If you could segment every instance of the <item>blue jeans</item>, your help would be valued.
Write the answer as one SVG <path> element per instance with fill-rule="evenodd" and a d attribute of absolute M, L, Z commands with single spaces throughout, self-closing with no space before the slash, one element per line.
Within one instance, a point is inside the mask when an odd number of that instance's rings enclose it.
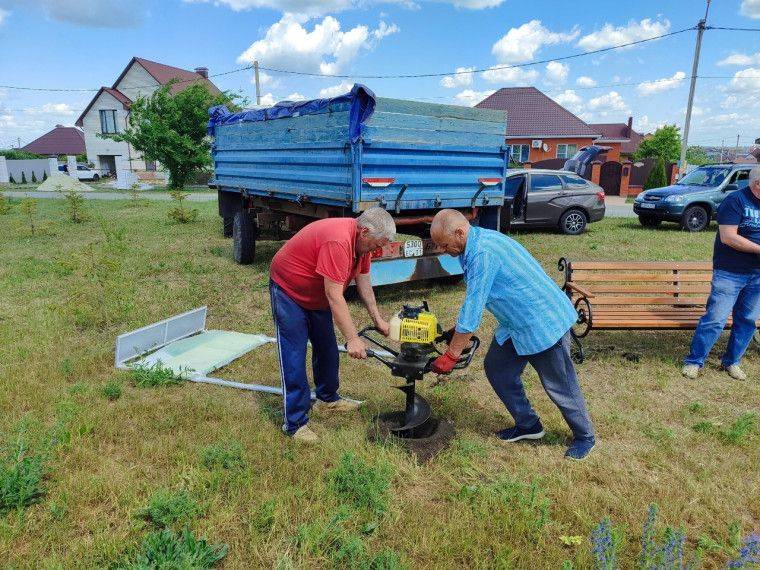
<path fill-rule="evenodd" d="M 528 355 L 518 355 L 510 338 L 500 346 L 494 337 L 484 361 L 486 375 L 491 385 L 514 419 L 517 427 L 527 429 L 535 425 L 539 418 L 528 400 L 520 376 L 529 362 L 536 371 L 547 394 L 559 409 L 572 432 L 576 440 L 594 441 L 594 431 L 578 381 L 570 354 L 570 335 L 568 331 L 555 345 L 539 353 Z"/>
<path fill-rule="evenodd" d="M 710 351 L 724 329 L 729 315 L 732 315 L 733 322 L 726 350 L 720 361 L 724 367 L 739 363 L 757 328 L 756 323 L 760 314 L 760 273 L 735 273 L 722 270 L 714 270 L 712 280 L 711 291 L 706 306 L 706 313 L 701 317 L 691 343 L 690 352 L 683 363 L 692 364 L 702 367 Z"/>
<path fill-rule="evenodd" d="M 338 391 L 339 381 L 338 371 L 339 363 L 339 353 L 330 310 L 309 310 L 300 306 L 275 283 L 270 280 L 270 298 L 278 345 L 285 421 L 282 429 L 290 435 L 308 422 L 308 415 L 311 405 L 311 392 L 306 372 L 307 341 L 312 344 L 312 367 L 317 399 L 328 402 L 339 399 Z"/>

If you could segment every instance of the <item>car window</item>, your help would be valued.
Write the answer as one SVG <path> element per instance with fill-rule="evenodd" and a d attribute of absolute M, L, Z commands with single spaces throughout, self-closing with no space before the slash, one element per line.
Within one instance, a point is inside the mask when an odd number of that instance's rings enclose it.
<path fill-rule="evenodd" d="M 543 191 L 553 189 L 561 188 L 561 182 L 559 176 L 550 174 L 531 174 L 531 184 L 530 191 L 532 192 Z"/>
<path fill-rule="evenodd" d="M 573 187 L 584 188 L 588 186 L 588 182 L 584 179 L 579 176 L 575 175 L 560 175 L 560 177 L 567 186 Z"/>
<path fill-rule="evenodd" d="M 705 186 L 716 186 L 720 185 L 730 172 L 730 167 L 710 166 L 698 168 L 688 174 L 676 183 L 682 185 Z"/>
<path fill-rule="evenodd" d="M 516 195 L 521 188 L 525 180 L 525 176 L 515 176 L 506 178 L 505 183 L 505 196 L 512 198 Z"/>
<path fill-rule="evenodd" d="M 749 169 L 744 169 L 742 170 L 738 170 L 732 174 L 728 184 L 736 184 L 740 190 L 747 187 L 749 183 Z"/>
<path fill-rule="evenodd" d="M 88 170 L 89 169 L 85 166 L 79 165 L 77 166 L 77 170 L 82 171 Z"/>

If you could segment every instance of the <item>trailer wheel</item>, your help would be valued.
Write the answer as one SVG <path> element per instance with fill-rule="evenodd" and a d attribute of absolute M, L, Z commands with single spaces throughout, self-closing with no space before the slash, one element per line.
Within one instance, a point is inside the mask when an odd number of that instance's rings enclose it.
<path fill-rule="evenodd" d="M 233 233 L 234 217 L 222 217 L 222 233 L 223 237 L 228 238 L 232 237 Z"/>
<path fill-rule="evenodd" d="M 256 227 L 254 214 L 241 210 L 235 214 L 233 226 L 233 251 L 234 259 L 238 264 L 247 265 L 253 262 L 255 254 L 255 249 Z"/>

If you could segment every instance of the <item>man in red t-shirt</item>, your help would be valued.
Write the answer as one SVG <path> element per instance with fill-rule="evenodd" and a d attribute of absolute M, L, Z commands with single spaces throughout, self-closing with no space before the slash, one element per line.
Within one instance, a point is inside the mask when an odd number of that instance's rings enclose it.
<path fill-rule="evenodd" d="M 338 396 L 339 379 L 338 374 L 339 354 L 333 324 L 334 320 L 347 342 L 348 354 L 354 358 L 365 359 L 367 346 L 358 335 L 343 294 L 353 279 L 356 283 L 357 291 L 375 325 L 382 334 L 388 335 L 389 325 L 379 313 L 370 281 L 370 252 L 389 243 L 395 237 L 395 222 L 383 208 L 375 207 L 367 210 L 357 218 L 327 218 L 310 223 L 289 240 L 274 256 L 270 269 L 270 296 L 278 343 L 285 417 L 283 429 L 286 433 L 306 442 L 317 442 L 317 436 L 308 426 L 311 393 L 306 374 L 306 352 L 308 340 L 312 346 L 312 366 L 318 406 L 335 411 L 355 410 L 359 403 Z"/>

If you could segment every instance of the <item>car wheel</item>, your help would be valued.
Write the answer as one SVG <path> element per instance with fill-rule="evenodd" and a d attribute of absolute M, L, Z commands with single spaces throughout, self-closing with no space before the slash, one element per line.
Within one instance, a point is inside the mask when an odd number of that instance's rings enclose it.
<path fill-rule="evenodd" d="M 583 233 L 587 224 L 587 220 L 585 214 L 580 210 L 576 209 L 572 209 L 567 211 L 561 216 L 559 224 L 560 229 L 564 234 L 571 235 L 577 235 Z"/>
<path fill-rule="evenodd" d="M 643 227 L 654 228 L 660 226 L 662 220 L 649 216 L 641 216 L 640 214 L 639 219 L 640 223 Z"/>
<path fill-rule="evenodd" d="M 94 174 L 93 179 L 93 181 L 97 182 L 99 180 L 100 176 L 98 174 Z"/>
<path fill-rule="evenodd" d="M 710 219 L 709 213 L 703 206 L 691 206 L 684 211 L 682 219 L 682 228 L 687 231 L 694 232 L 698 232 L 704 230 L 709 225 Z"/>

